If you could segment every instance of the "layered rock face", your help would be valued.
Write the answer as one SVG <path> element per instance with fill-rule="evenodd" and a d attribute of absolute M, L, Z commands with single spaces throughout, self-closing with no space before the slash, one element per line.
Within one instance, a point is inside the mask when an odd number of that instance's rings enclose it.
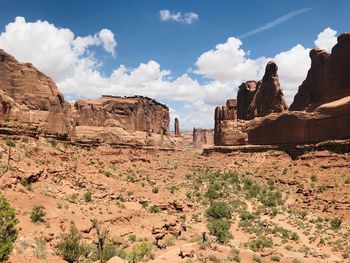
<path fill-rule="evenodd" d="M 62 95 L 59 91 L 54 81 L 35 68 L 31 63 L 20 63 L 12 56 L 0 49 L 0 118 L 39 125 L 40 129 L 46 132 L 71 133 L 72 129 L 71 121 L 69 117 L 70 109 L 69 103 L 65 101 Z"/>
<path fill-rule="evenodd" d="M 287 104 L 283 97 L 283 93 L 279 82 L 278 73 L 277 75 L 278 68 L 276 62 L 270 61 L 266 66 L 265 73 L 262 80 L 260 85 L 257 88 L 256 92 L 248 110 L 248 119 L 252 119 L 255 117 L 260 117 L 265 116 L 271 113 L 276 113 L 281 112 L 289 108 Z"/>
<path fill-rule="evenodd" d="M 350 95 L 350 81 L 349 72 L 350 50 L 350 33 L 343 33 L 338 38 L 338 43 L 333 47 L 331 55 L 322 49 L 314 49 L 310 51 L 311 67 L 306 78 L 299 88 L 298 92 L 295 96 L 293 103 L 291 105 L 290 110 L 294 111 L 311 110 L 323 103 L 333 101 Z"/>
<path fill-rule="evenodd" d="M 29 134 L 33 136 L 49 136 L 73 141 L 84 144 L 93 145 L 104 143 L 133 146 L 156 146 L 162 148 L 174 148 L 181 144 L 180 138 L 171 138 L 167 135 L 169 127 L 169 112 L 168 107 L 149 98 L 137 96 L 131 97 L 123 97 L 103 96 L 99 99 L 89 100 L 79 100 L 73 105 L 66 102 L 52 79 L 46 76 L 29 63 L 20 63 L 12 56 L 0 49 L 0 117 L 3 121 L 2 132 L 16 134 Z"/>
<path fill-rule="evenodd" d="M 237 95 L 237 119 L 245 120 L 249 119 L 248 115 L 248 111 L 249 107 L 252 102 L 256 92 L 257 87 L 262 83 L 260 82 L 252 81 L 248 81 L 244 83 L 242 83 L 239 87 L 239 89 Z"/>
<path fill-rule="evenodd" d="M 239 122 L 237 122 L 237 101 L 234 99 L 228 99 L 225 106 L 221 106 L 216 107 L 214 120 L 215 125 L 214 130 L 214 145 L 222 145 L 224 146 L 238 144 L 243 144 L 246 136 L 241 132 L 241 126 Z"/>
<path fill-rule="evenodd" d="M 199 149 L 199 148 L 203 148 L 205 146 L 209 146 L 214 145 L 214 129 L 208 129 L 194 128 L 193 131 L 193 147 Z"/>
<path fill-rule="evenodd" d="M 139 131 L 162 134 L 167 134 L 169 127 L 169 111 L 167 106 L 157 102 L 155 100 L 145 97 L 138 96 L 130 97 L 102 96 L 101 98 L 97 99 L 80 100 L 76 101 L 73 107 L 73 114 L 76 126 L 89 126 L 112 127 L 118 127 L 123 128 L 129 131 Z"/>
<path fill-rule="evenodd" d="M 333 47 L 331 55 L 320 49 L 315 49 L 310 52 L 312 63 L 311 67 L 305 80 L 300 87 L 288 112 L 277 114 L 273 114 L 257 120 L 253 122 L 248 133 L 249 143 L 256 144 L 300 144 L 321 142 L 326 140 L 345 139 L 350 138 L 350 33 L 344 33 L 338 37 L 338 43 Z"/>

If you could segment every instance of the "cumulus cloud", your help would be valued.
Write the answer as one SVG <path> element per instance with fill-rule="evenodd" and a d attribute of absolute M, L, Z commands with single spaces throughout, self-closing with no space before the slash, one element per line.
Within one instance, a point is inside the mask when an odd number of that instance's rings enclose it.
<path fill-rule="evenodd" d="M 289 51 L 282 52 L 273 57 L 259 57 L 252 60 L 249 56 L 249 52 L 244 50 L 242 47 L 242 43 L 238 38 L 230 37 L 225 43 L 219 44 L 212 50 L 205 52 L 197 59 L 196 64 L 197 68 L 194 72 L 198 74 L 202 74 L 221 83 L 231 83 L 237 86 L 243 82 L 250 80 L 259 80 L 263 76 L 266 64 L 270 60 L 274 60 L 279 67 L 279 74 L 286 98 L 289 103 L 292 101 L 298 86 L 304 80 L 310 65 L 309 53 L 310 49 L 306 48 L 299 44 L 293 47 Z"/>
<path fill-rule="evenodd" d="M 234 37 L 228 38 L 226 42 L 217 45 L 212 49 L 200 55 L 195 63 L 196 69 L 177 77 L 173 76 L 170 70 L 162 69 L 158 62 L 152 60 L 140 64 L 135 68 L 130 68 L 122 64 L 109 75 L 102 74 L 100 70 L 101 61 L 96 58 L 94 52 L 90 51 L 90 47 L 101 47 L 111 55 L 115 55 L 116 48 L 115 34 L 106 28 L 96 33 L 86 36 L 75 36 L 71 30 L 66 28 L 59 28 L 45 21 L 27 22 L 21 17 L 17 17 L 15 21 L 8 24 L 0 35 L 0 47 L 13 55 L 22 62 L 31 62 L 37 67 L 56 81 L 59 88 L 68 100 L 74 100 L 78 98 L 93 98 L 105 94 L 126 96 L 135 95 L 149 96 L 158 100 L 170 102 L 172 117 L 176 116 L 180 118 L 182 128 L 189 129 L 193 127 L 213 127 L 214 106 L 224 104 L 227 98 L 235 98 L 238 86 L 242 82 L 253 79 L 258 80 L 262 78 L 267 60 L 275 60 L 279 67 L 279 74 L 282 86 L 290 103 L 298 87 L 305 78 L 310 65 L 308 53 L 310 49 L 299 44 L 272 57 L 265 57 L 251 58 L 248 51 L 244 49 L 242 41 Z M 325 47 L 326 39 L 332 39 L 335 35 L 334 30 L 327 29 L 318 35 L 315 44 Z"/>
<path fill-rule="evenodd" d="M 168 10 L 160 10 L 159 14 L 162 21 L 172 21 L 179 22 L 187 24 L 191 24 L 195 22 L 199 19 L 199 15 L 193 12 L 181 13 L 183 12 L 172 12 Z"/>
<path fill-rule="evenodd" d="M 334 30 L 328 27 L 318 35 L 318 36 L 314 43 L 315 43 L 315 46 L 319 48 L 324 49 L 329 52 L 331 52 L 332 47 L 337 43 L 337 36 L 336 38 L 337 31 Z"/>

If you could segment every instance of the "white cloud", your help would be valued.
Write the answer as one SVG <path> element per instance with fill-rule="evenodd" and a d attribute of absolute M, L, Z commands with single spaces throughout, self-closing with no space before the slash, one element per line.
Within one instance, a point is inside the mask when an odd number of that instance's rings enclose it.
<path fill-rule="evenodd" d="M 315 43 L 315 46 L 319 48 L 324 49 L 329 52 L 331 52 L 332 47 L 337 43 L 337 36 L 336 38 L 337 31 L 334 30 L 328 27 L 318 35 L 318 36 L 314 43 Z"/>
<path fill-rule="evenodd" d="M 160 19 L 163 21 L 172 21 L 179 22 L 187 24 L 191 24 L 195 22 L 199 19 L 199 15 L 193 12 L 182 13 L 180 12 L 172 12 L 168 10 L 160 10 L 159 15 L 160 13 Z"/>
<path fill-rule="evenodd" d="M 305 78 L 310 65 L 309 53 L 310 49 L 305 48 L 299 44 L 293 47 L 289 51 L 282 52 L 273 57 L 259 57 L 255 59 L 251 59 L 248 54 L 250 53 L 242 48 L 242 43 L 238 38 L 230 37 L 225 43 L 219 44 L 213 49 L 202 54 L 197 60 L 196 64 L 197 68 L 194 72 L 198 74 L 202 74 L 221 83 L 230 83 L 235 84 L 236 87 L 243 82 L 250 80 L 260 80 L 263 76 L 266 64 L 270 60 L 274 60 L 277 64 L 279 68 L 279 72 L 280 80 L 287 100 L 290 104 L 298 88 L 298 87 Z"/>
<path fill-rule="evenodd" d="M 194 127 L 213 127 L 214 106 L 224 104 L 227 98 L 235 98 L 237 89 L 240 83 L 251 79 L 258 80 L 262 78 L 267 60 L 275 60 L 279 67 L 280 80 L 286 96 L 290 103 L 299 86 L 305 78 L 310 65 L 309 54 L 309 49 L 299 44 L 270 58 L 266 57 L 250 58 L 249 51 L 244 50 L 241 40 L 231 36 L 225 43 L 218 44 L 215 48 L 200 55 L 195 63 L 196 69 L 191 71 L 197 74 L 199 78 L 205 77 L 206 82 L 203 83 L 197 80 L 188 72 L 176 78 L 172 75 L 170 70 L 163 69 L 156 61 L 151 60 L 146 63 L 140 63 L 138 67 L 132 68 L 122 65 L 117 68 L 108 77 L 102 74 L 99 67 L 101 63 L 88 48 L 99 46 L 111 55 L 115 54 L 116 45 L 115 36 L 111 31 L 104 29 L 94 34 L 86 36 L 75 36 L 71 30 L 66 28 L 59 28 L 45 21 L 27 22 L 21 17 L 17 17 L 15 21 L 8 24 L 0 35 L 0 47 L 13 55 L 19 60 L 25 62 L 31 62 L 37 67 L 56 81 L 59 88 L 70 101 L 79 98 L 93 98 L 105 94 L 126 96 L 133 95 L 142 95 L 151 97 L 161 101 L 169 101 L 171 108 L 171 116 L 180 117 L 181 127 L 188 130 Z M 324 39 L 332 39 L 335 35 L 331 29 L 327 29 L 319 35 L 317 43 L 329 43 Z"/>

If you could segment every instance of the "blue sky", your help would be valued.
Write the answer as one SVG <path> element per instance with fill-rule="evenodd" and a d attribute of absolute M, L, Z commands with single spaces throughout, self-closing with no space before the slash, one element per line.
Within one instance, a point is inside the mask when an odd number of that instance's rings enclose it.
<path fill-rule="evenodd" d="M 29 60 L 40 69 L 54 78 L 68 99 L 75 99 L 81 97 L 95 97 L 103 93 L 95 91 L 104 85 L 111 85 L 106 90 L 117 95 L 122 90 L 129 90 L 124 95 L 130 95 L 134 92 L 144 95 L 153 95 L 157 99 L 166 103 L 171 107 L 173 116 L 179 116 L 183 127 L 190 130 L 193 126 L 212 127 L 212 110 L 216 103 L 224 103 L 226 98 L 235 96 L 235 88 L 245 77 L 259 78 L 265 62 L 262 58 L 292 59 L 294 64 L 301 63 L 310 48 L 314 47 L 319 34 L 329 27 L 332 31 L 326 34 L 330 42 L 334 41 L 334 32 L 340 33 L 349 30 L 348 12 L 350 8 L 350 1 L 344 0 L 327 1 L 323 0 L 283 1 L 279 0 L 263 1 L 210 1 L 206 0 L 166 1 L 70 1 L 62 0 L 52 1 L 35 0 L 29 1 L 1 0 L 3 11 L 0 17 L 0 30 L 2 34 L 0 38 L 0 46 L 14 55 L 21 61 Z M 88 70 L 94 74 L 100 74 L 99 78 L 83 82 L 65 72 L 75 69 L 67 62 L 62 64 L 62 71 L 58 73 L 48 67 L 58 62 L 48 63 L 34 54 L 27 55 L 31 43 L 30 38 L 24 36 L 16 38 L 16 34 L 7 34 L 6 25 L 15 21 L 16 17 L 23 17 L 26 22 L 15 24 L 24 28 L 27 23 L 46 22 L 58 29 L 68 29 L 76 37 L 94 36 L 103 29 L 108 29 L 113 35 L 116 43 L 114 55 L 106 49 L 102 38 L 89 45 L 76 58 L 72 58 L 71 63 L 81 63 L 74 60 L 78 58 L 93 64 Z M 173 20 L 163 21 L 160 15 L 160 10 L 168 10 L 172 16 L 180 12 L 183 17 L 187 13 L 192 12 L 199 16 L 191 23 Z M 113 71 L 124 65 L 126 75 L 140 67 L 140 63 L 146 64 L 137 75 L 137 80 L 130 78 L 122 82 L 110 77 Z M 285 78 L 286 92 L 291 102 L 292 95 L 305 72 L 305 68 L 296 78 Z M 31 30 L 34 38 L 37 29 L 43 31 L 48 25 L 38 24 L 22 30 Z M 215 48 L 219 43 L 227 45 L 229 52 L 216 53 L 221 48 Z M 172 87 L 162 95 L 158 95 L 156 87 L 166 89 L 168 84 Z M 237 58 L 236 64 L 226 66 L 226 56 L 229 62 Z M 48 38 L 52 39 L 56 33 L 51 28 L 47 34 L 51 34 Z M 239 63 L 245 63 L 246 72 L 239 69 Z M 51 59 L 56 59 L 49 54 L 36 54 Z M 286 76 L 289 73 L 286 66 L 283 72 Z M 231 71 L 225 72 L 227 68 L 236 66 Z M 193 102 L 189 93 L 193 88 Z M 48 39 L 41 35 L 43 44 Z M 185 73 L 186 77 L 174 82 Z M 243 52 L 243 61 L 238 55 Z M 249 75 L 249 64 L 253 67 Z M 229 37 L 236 39 L 229 43 Z M 147 64 L 150 60 L 157 64 Z M 195 95 L 199 92 L 204 93 L 200 96 Z M 292 50 L 289 55 L 283 53 Z M 307 60 L 303 68 L 309 65 Z M 214 53 L 201 56 L 211 51 Z M 292 49 L 299 44 L 299 48 Z M 67 64 L 67 71 L 63 68 Z M 143 86 L 142 81 L 148 83 Z M 82 87 L 72 87 L 78 85 Z"/>

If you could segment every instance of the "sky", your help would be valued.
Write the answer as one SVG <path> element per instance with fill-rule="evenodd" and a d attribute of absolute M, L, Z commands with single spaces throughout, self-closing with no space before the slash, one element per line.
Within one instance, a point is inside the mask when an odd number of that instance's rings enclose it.
<path fill-rule="evenodd" d="M 86 98 L 96 98 L 104 94 L 125 96 L 140 95 L 151 97 L 169 106 L 171 115 L 171 130 L 173 118 L 178 116 L 182 130 L 190 130 L 194 127 L 209 128 L 213 127 L 214 109 L 217 105 L 224 105 L 227 99 L 236 98 L 238 86 L 244 81 L 261 79 L 267 62 L 272 59 L 278 64 L 280 81 L 287 101 L 291 103 L 310 66 L 309 50 L 318 47 L 330 51 L 340 33 L 349 31 L 350 23 L 348 16 L 350 0 L 302 0 L 298 1 L 276 0 L 263 1 L 257 0 L 224 0 L 164 0 L 140 1 L 132 0 L 124 1 L 102 0 L 98 1 L 44 0 L 0 0 L 3 12 L 0 17 L 0 48 L 15 56 L 20 62 L 30 62 L 40 70 L 55 80 L 59 89 L 69 101 Z"/>

